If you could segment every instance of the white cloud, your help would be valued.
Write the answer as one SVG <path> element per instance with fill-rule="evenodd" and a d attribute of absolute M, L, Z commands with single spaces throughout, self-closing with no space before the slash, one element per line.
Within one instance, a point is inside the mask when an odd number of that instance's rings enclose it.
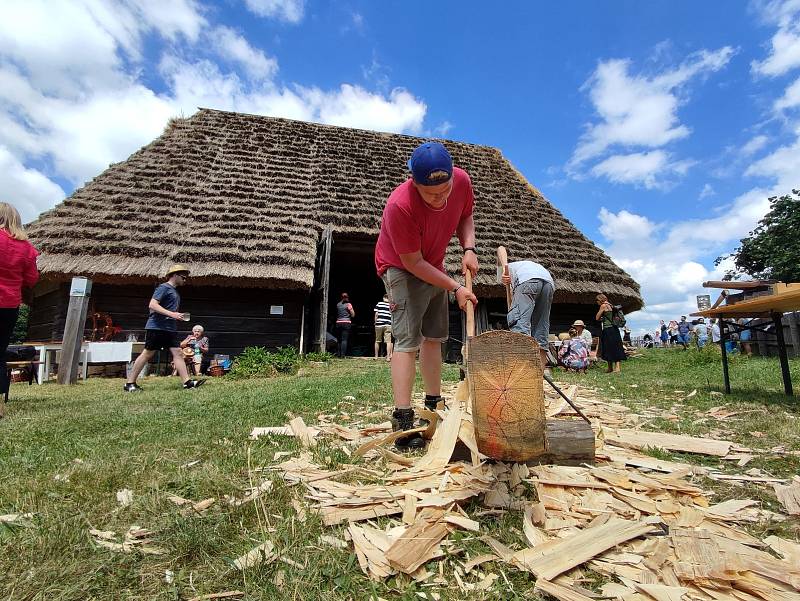
<path fill-rule="evenodd" d="M 246 7 L 255 14 L 263 17 L 274 18 L 292 23 L 297 23 L 302 20 L 304 13 L 304 0 L 245 0 Z"/>
<path fill-rule="evenodd" d="M 631 61 L 617 59 L 601 62 L 583 89 L 589 89 L 590 98 L 601 122 L 588 125 L 576 148 L 570 161 L 570 167 L 577 168 L 586 161 L 603 154 L 607 149 L 615 145 L 626 147 L 639 146 L 656 148 L 689 135 L 690 129 L 679 122 L 677 111 L 681 101 L 678 93 L 689 81 L 700 74 L 717 71 L 726 65 L 735 52 L 727 46 L 715 51 L 704 51 L 693 54 L 678 67 L 650 77 L 630 74 Z"/>
<path fill-rule="evenodd" d="M 231 28 L 222 26 L 214 29 L 212 37 L 215 46 L 222 57 L 229 59 L 240 64 L 253 78 L 262 79 L 273 77 L 278 69 L 278 62 L 273 58 L 268 58 L 262 51 L 251 46 L 247 40 Z"/>
<path fill-rule="evenodd" d="M 743 156 L 750 156 L 756 153 L 764 147 L 769 142 L 769 138 L 764 135 L 757 135 L 751 139 L 741 147 L 740 152 Z"/>
<path fill-rule="evenodd" d="M 757 4 L 757 9 L 763 19 L 767 22 L 778 26 L 778 29 L 771 39 L 769 55 L 762 61 L 751 61 L 751 69 L 755 74 L 772 77 L 783 75 L 795 68 L 800 66 L 800 0 L 777 0 L 770 2 L 761 2 Z"/>
<path fill-rule="evenodd" d="M 702 200 L 708 197 L 715 195 L 716 193 L 714 189 L 710 184 L 706 183 L 702 189 L 698 197 L 698 200 Z"/>
<path fill-rule="evenodd" d="M 49 208 L 64 198 L 64 193 L 62 189 L 40 172 L 34 169 L 27 168 L 21 163 L 4 147 L 0 145 L 0 190 L 3 190 L 4 198 L 0 197 L 2 201 L 11 202 L 19 211 L 24 222 L 32 221 L 40 212 Z"/>
<path fill-rule="evenodd" d="M 775 101 L 774 105 L 774 109 L 776 112 L 780 112 L 797 107 L 800 107 L 800 77 L 787 87 L 782 97 Z"/>
<path fill-rule="evenodd" d="M 2 187 L 11 192 L 10 202 L 26 204 L 30 217 L 64 197 L 59 187 L 31 166 L 36 160 L 52 166 L 55 174 L 79 185 L 158 136 L 171 116 L 192 114 L 200 106 L 396 132 L 420 133 L 427 105 L 408 91 L 397 87 L 380 94 L 346 82 L 330 90 L 276 81 L 277 62 L 232 29 L 209 22 L 202 6 L 191 0 L 167 3 L 174 12 L 165 11 L 155 0 L 78 0 L 72 2 L 10 1 L 3 6 L 14 19 L 0 19 L 0 144 L 7 155 L 8 172 L 26 185 Z M 159 35 L 164 50 L 156 70 L 144 62 L 141 50 L 142 37 L 150 32 Z M 149 79 L 161 79 L 157 92 L 140 78 L 146 68 Z M 281 10 L 295 16 L 303 3 L 288 3 Z M 190 62 L 180 57 L 201 55 Z"/>
<path fill-rule="evenodd" d="M 591 169 L 591 173 L 596 176 L 605 176 L 610 182 L 639 185 L 647 189 L 665 189 L 671 187 L 671 182 L 664 178 L 672 174 L 683 175 L 694 163 L 688 160 L 672 162 L 669 153 L 662 150 L 655 150 L 650 152 L 634 153 L 623 155 L 614 155 L 609 157 L 597 164 Z"/>

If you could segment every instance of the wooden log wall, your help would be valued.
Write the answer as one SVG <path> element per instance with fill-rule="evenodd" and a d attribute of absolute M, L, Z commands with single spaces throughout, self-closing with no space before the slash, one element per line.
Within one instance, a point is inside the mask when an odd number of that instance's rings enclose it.
<path fill-rule="evenodd" d="M 787 347 L 787 355 L 790 357 L 800 357 L 800 312 L 785 313 L 782 318 L 784 339 Z M 766 334 L 758 331 L 752 331 L 751 348 L 755 355 L 774 357 L 778 357 L 778 351 L 777 338 L 773 330 Z M 772 320 L 756 319 L 755 323 L 771 324 Z"/>
<path fill-rule="evenodd" d="M 191 321 L 178 323 L 178 333 L 185 337 L 196 323 L 202 325 L 209 340 L 212 354 L 237 355 L 247 346 L 262 346 L 273 349 L 283 346 L 295 346 L 299 344 L 302 310 L 307 293 L 300 291 L 272 290 L 249 288 L 195 287 L 190 285 L 179 288 L 182 300 L 180 310 L 191 314 Z M 123 328 L 114 340 L 125 341 L 130 333 L 135 334 L 140 341 L 144 341 L 145 327 L 149 311 L 147 307 L 155 286 L 94 284 L 91 299 L 92 310 L 109 313 L 115 326 Z M 60 340 L 63 335 L 65 311 L 67 306 L 69 289 L 67 284 L 62 284 L 57 289 L 36 298 L 32 309 L 28 340 Z M 270 306 L 283 306 L 283 315 L 270 315 Z M 87 319 L 85 333 L 86 340 L 91 336 L 91 319 Z"/>

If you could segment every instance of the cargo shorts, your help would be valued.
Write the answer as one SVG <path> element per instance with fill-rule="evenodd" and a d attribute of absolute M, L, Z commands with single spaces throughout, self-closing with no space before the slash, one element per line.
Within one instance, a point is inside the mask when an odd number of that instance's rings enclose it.
<path fill-rule="evenodd" d="M 394 350 L 400 352 L 414 352 L 420 348 L 423 338 L 443 342 L 447 341 L 449 332 L 448 313 L 448 299 L 446 291 L 421 280 L 407 271 L 391 267 L 382 276 L 389 301 L 393 305 L 392 318 L 392 333 L 395 339 Z"/>

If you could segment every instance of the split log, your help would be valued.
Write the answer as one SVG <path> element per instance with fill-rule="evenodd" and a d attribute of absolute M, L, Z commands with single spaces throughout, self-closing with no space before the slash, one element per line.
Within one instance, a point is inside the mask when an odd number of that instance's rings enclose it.
<path fill-rule="evenodd" d="M 546 423 L 546 448 L 544 453 L 528 461 L 528 463 L 537 464 L 552 463 L 562 465 L 578 465 L 586 463 L 593 463 L 595 458 L 595 436 L 590 424 L 581 419 L 549 419 Z"/>

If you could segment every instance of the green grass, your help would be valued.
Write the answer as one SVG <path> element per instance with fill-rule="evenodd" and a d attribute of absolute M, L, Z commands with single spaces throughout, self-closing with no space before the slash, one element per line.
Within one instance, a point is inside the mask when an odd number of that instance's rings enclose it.
<path fill-rule="evenodd" d="M 197 391 L 181 391 L 176 378 L 145 378 L 143 394 L 124 395 L 121 380 L 92 379 L 72 387 L 14 385 L 6 419 L 0 420 L 0 513 L 34 512 L 30 526 L 0 528 L 0 598 L 9 600 L 124 599 L 185 599 L 196 595 L 239 589 L 250 599 L 419 599 L 418 592 L 438 591 L 443 601 L 466 598 L 455 586 L 423 587 L 398 577 L 376 584 L 363 575 L 350 551 L 323 547 L 316 541 L 321 533 L 342 537 L 341 528 L 324 528 L 312 514 L 305 523 L 298 522 L 290 501 L 303 495 L 301 487 L 288 487 L 277 479 L 260 512 L 254 503 L 238 509 L 219 504 L 203 517 L 186 517 L 166 499 L 172 493 L 195 500 L 236 494 L 249 485 L 252 469 L 272 465 L 275 452 L 297 450 L 295 439 L 275 437 L 248 442 L 252 426 L 284 425 L 290 412 L 314 424 L 319 413 L 353 412 L 388 407 L 392 395 L 386 363 L 354 360 L 304 368 L 297 376 L 250 380 L 213 379 Z M 650 428 L 701 435 L 719 430 L 736 442 L 763 449 L 782 444 L 789 450 L 800 450 L 798 399 L 782 396 L 777 360 L 737 359 L 731 367 L 734 394 L 729 398 L 710 394 L 722 390 L 719 364 L 689 352 L 655 351 L 623 364 L 623 374 L 608 376 L 593 368 L 586 376 L 556 374 L 558 378 L 596 387 L 599 395 L 616 398 L 638 411 L 653 410 Z M 165 556 L 114 553 L 94 546 L 88 531 L 92 527 L 122 534 L 133 524 L 155 531 L 153 544 L 168 550 Z M 501 576 L 485 599 L 536 599 L 530 575 L 496 564 L 490 568 Z M 302 569 L 279 561 L 241 573 L 230 562 L 268 538 L 280 554 L 304 565 Z M 512 511 L 502 517 L 482 519 L 483 530 L 508 544 L 522 540 L 520 514 Z M 800 471 L 798 456 L 773 458 L 758 456 L 744 470 L 755 466 L 783 478 Z M 705 481 L 721 498 L 761 495 L 769 506 L 775 499 L 758 487 L 745 488 Z M 324 441 L 314 450 L 315 460 L 332 468 L 352 460 Z M 705 410 L 726 403 L 733 409 L 759 411 L 716 422 L 702 419 Z M 488 550 L 472 533 L 455 533 L 456 547 L 472 556 Z M 133 505 L 120 508 L 114 494 L 123 487 L 134 490 Z M 672 458 L 718 465 L 694 456 L 667 455 Z M 788 534 L 793 522 L 764 531 Z M 457 381 L 458 368 L 445 369 L 445 379 Z M 793 374 L 800 375 L 800 361 L 792 362 Z M 167 569 L 175 574 L 171 583 L 164 580 Z M 452 579 L 452 559 L 444 571 Z M 699 392 L 688 400 L 684 397 L 695 388 Z M 283 572 L 282 584 L 276 586 L 276 576 Z M 479 509 L 475 501 L 466 511 Z M 357 401 L 341 400 L 351 394 Z"/>

